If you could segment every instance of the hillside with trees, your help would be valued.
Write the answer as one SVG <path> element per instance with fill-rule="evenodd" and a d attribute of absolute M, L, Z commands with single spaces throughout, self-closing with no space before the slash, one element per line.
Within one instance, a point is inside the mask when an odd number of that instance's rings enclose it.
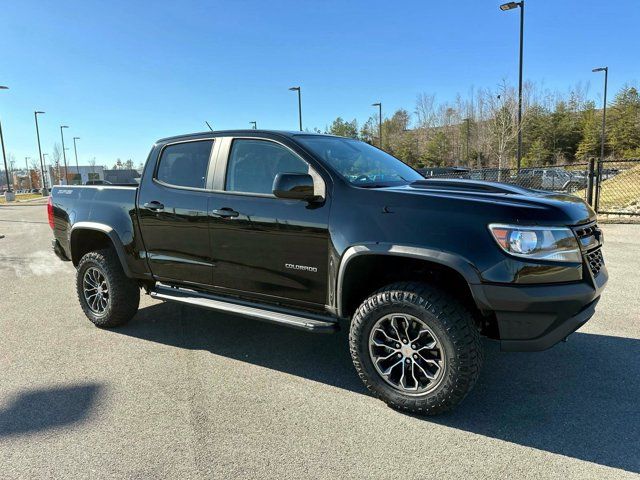
<path fill-rule="evenodd" d="M 411 113 L 406 109 L 400 109 L 383 119 L 382 129 L 383 149 L 413 166 L 432 166 L 455 165 L 474 168 L 495 167 L 505 168 L 514 167 L 517 144 L 517 90 L 503 83 L 494 89 L 473 90 L 465 100 L 460 95 L 452 103 L 437 103 L 434 95 L 424 93 L 417 96 L 416 103 Z M 540 165 L 554 165 L 587 161 L 591 157 L 599 157 L 602 108 L 587 98 L 586 89 L 579 85 L 565 94 L 545 91 L 531 84 L 526 84 L 523 93 L 523 166 Z M 637 87 L 628 85 L 617 91 L 607 107 L 607 135 L 604 152 L 609 159 L 640 158 L 640 95 Z M 339 117 L 324 129 L 326 133 L 356 138 L 379 145 L 378 118 L 374 114 L 360 126 L 355 118 L 350 121 Z"/>

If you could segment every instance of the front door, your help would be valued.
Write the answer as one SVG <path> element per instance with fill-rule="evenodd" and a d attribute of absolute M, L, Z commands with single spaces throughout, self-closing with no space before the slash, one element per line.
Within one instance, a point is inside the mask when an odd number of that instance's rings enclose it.
<path fill-rule="evenodd" d="M 228 146 L 228 158 L 220 162 L 222 171 L 215 173 L 224 177 L 222 183 L 224 190 L 212 194 L 209 203 L 211 219 L 211 255 L 214 263 L 213 283 L 219 290 L 267 301 L 322 308 L 327 300 L 328 234 L 329 200 L 326 194 L 324 202 L 310 203 L 304 201 L 279 199 L 272 194 L 272 184 L 277 173 L 311 173 L 319 184 L 319 188 L 325 188 L 325 183 L 306 161 L 284 145 L 267 139 L 247 138 L 235 138 Z"/>
<path fill-rule="evenodd" d="M 209 193 L 205 190 L 213 143 L 212 139 L 193 141 L 186 141 L 165 145 L 160 152 L 152 175 L 147 173 L 139 190 L 138 207 L 140 226 L 150 268 L 155 278 L 159 280 L 206 285 L 211 285 L 212 265 L 210 255 L 208 205 Z"/>

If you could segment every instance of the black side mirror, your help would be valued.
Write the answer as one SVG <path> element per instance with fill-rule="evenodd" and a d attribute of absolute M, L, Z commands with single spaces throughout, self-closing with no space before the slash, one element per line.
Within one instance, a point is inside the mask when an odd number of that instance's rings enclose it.
<path fill-rule="evenodd" d="M 317 199 L 314 189 L 314 182 L 312 176 L 308 174 L 298 173 L 278 173 L 275 178 L 273 184 L 273 193 L 277 198 L 313 201 Z"/>

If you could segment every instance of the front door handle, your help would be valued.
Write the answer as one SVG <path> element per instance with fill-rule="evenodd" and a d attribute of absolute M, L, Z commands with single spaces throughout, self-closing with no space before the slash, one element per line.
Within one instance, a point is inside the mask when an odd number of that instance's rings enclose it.
<path fill-rule="evenodd" d="M 143 207 L 150 210 L 155 211 L 160 211 L 164 209 L 164 205 L 161 203 L 157 201 L 152 201 L 144 204 Z"/>
<path fill-rule="evenodd" d="M 239 216 L 239 212 L 236 211 L 228 207 L 224 207 L 219 209 L 215 209 L 211 211 L 211 215 L 222 218 L 234 218 Z"/>

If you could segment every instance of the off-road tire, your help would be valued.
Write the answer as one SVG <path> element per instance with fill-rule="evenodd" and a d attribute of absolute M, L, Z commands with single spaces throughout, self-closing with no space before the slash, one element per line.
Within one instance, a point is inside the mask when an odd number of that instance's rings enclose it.
<path fill-rule="evenodd" d="M 479 333 L 468 310 L 450 295 L 430 285 L 416 282 L 400 282 L 388 285 L 375 292 L 362 303 L 354 315 L 351 323 L 349 339 L 351 356 L 357 372 L 367 388 L 376 396 L 395 409 L 421 415 L 436 415 L 452 409 L 464 399 L 476 382 L 482 364 L 483 356 Z M 419 396 L 409 395 L 389 385 L 375 368 L 369 352 L 369 341 L 371 331 L 378 319 L 393 313 L 403 313 L 414 316 L 428 325 L 438 337 L 444 349 L 445 364 L 440 383 L 431 391 Z"/>
<path fill-rule="evenodd" d="M 77 268 L 76 283 L 78 299 L 83 310 L 88 319 L 100 328 L 111 328 L 125 324 L 134 316 L 138 309 L 140 297 L 140 289 L 136 282 L 125 275 L 116 253 L 110 248 L 97 251 L 89 252 L 82 257 Z M 109 288 L 109 301 L 103 314 L 97 314 L 90 308 L 84 294 L 83 285 L 85 272 L 91 268 L 97 268 L 107 280 Z"/>

